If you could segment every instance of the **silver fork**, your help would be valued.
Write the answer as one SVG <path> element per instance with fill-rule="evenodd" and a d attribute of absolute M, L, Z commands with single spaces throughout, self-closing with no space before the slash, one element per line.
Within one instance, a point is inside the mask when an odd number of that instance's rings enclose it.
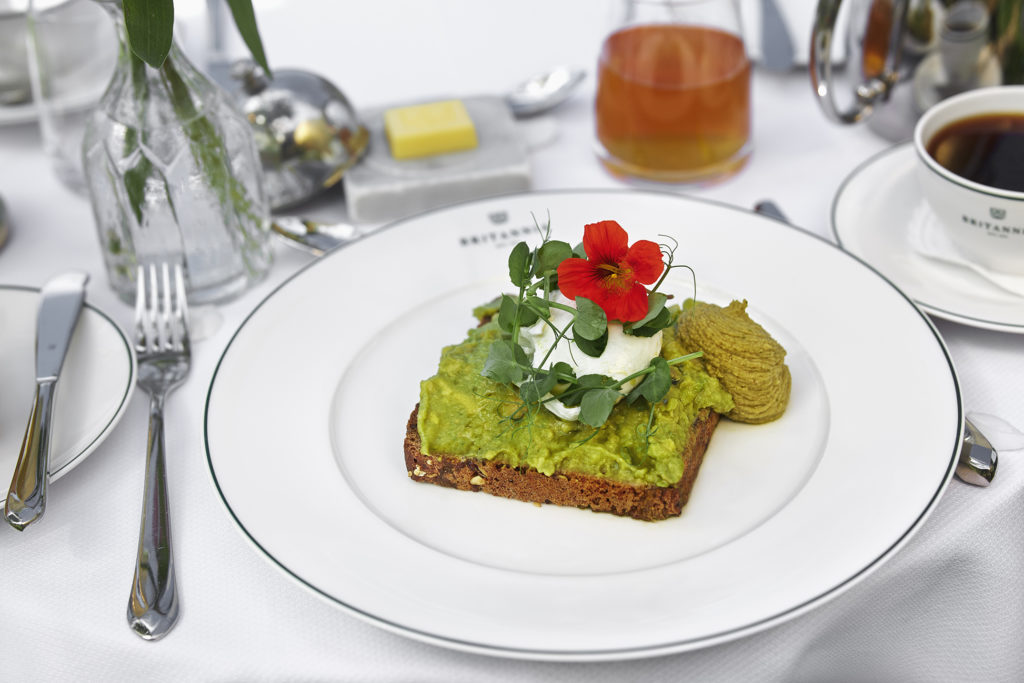
<path fill-rule="evenodd" d="M 137 291 L 135 311 L 135 346 L 138 358 L 138 386 L 151 395 L 144 499 L 135 571 L 127 612 L 129 626 L 145 640 L 155 640 L 166 634 L 175 624 L 179 611 L 171 540 L 165 462 L 163 410 L 166 396 L 184 380 L 190 368 L 190 349 L 187 305 L 182 267 L 178 265 L 171 267 L 165 263 L 158 267 L 150 264 L 148 270 L 140 265 L 137 274 Z"/>

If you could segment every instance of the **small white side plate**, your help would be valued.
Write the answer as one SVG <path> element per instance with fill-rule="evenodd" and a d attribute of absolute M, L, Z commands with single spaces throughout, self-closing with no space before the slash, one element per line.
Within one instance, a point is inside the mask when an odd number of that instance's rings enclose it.
<path fill-rule="evenodd" d="M 86 303 L 77 323 L 57 387 L 54 411 L 50 473 L 53 480 L 63 476 L 95 449 L 117 424 L 128 405 L 135 379 L 135 356 L 132 347 L 118 326 L 103 313 Z M 36 320 L 39 300 L 39 290 L 13 286 L 0 286 L 0 427 L 0 486 L 6 488 L 14 471 L 31 406 L 34 384 Z"/>

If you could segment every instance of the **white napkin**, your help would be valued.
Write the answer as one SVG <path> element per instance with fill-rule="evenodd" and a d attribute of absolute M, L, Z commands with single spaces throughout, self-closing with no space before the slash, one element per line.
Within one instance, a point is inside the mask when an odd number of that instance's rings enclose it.
<path fill-rule="evenodd" d="M 970 269 L 991 283 L 1010 293 L 1024 297 L 1024 276 L 1013 275 L 995 272 L 969 260 L 959 252 L 946 234 L 934 213 L 923 200 L 918 205 L 911 216 L 908 234 L 910 245 L 913 251 L 929 259 Z"/>

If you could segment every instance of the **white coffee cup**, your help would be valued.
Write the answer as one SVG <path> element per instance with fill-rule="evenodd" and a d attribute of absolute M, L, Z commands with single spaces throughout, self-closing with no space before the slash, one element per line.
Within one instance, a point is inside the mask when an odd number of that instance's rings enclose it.
<path fill-rule="evenodd" d="M 982 184 L 957 175 L 943 166 L 927 152 L 928 144 L 938 132 L 957 121 L 989 114 L 1007 114 L 1024 117 L 1024 86 L 1001 86 L 968 91 L 942 101 L 930 108 L 917 122 L 913 140 L 917 158 L 917 173 L 922 193 L 950 239 L 963 256 L 980 265 L 995 271 L 1014 274 L 1024 274 L 1024 192 L 1006 190 Z"/>

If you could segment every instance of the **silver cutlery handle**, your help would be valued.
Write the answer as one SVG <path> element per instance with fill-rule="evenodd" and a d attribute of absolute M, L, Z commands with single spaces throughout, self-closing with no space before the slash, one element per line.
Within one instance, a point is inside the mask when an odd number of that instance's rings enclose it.
<path fill-rule="evenodd" d="M 965 418 L 965 432 L 956 469 L 956 476 L 966 483 L 986 488 L 992 481 L 996 472 L 998 461 L 998 452 L 970 419 Z"/>
<path fill-rule="evenodd" d="M 134 577 L 127 612 L 129 624 L 145 640 L 155 640 L 166 634 L 176 622 L 179 610 L 171 541 L 169 508 L 165 462 L 163 407 L 165 396 L 158 393 L 151 396 L 143 509 Z"/>
<path fill-rule="evenodd" d="M 5 504 L 5 518 L 17 530 L 23 530 L 31 523 L 41 517 L 45 509 L 47 487 L 49 476 L 48 472 L 54 390 L 57 382 L 55 378 L 50 381 L 37 382 L 34 401 L 21 449 Z"/>

